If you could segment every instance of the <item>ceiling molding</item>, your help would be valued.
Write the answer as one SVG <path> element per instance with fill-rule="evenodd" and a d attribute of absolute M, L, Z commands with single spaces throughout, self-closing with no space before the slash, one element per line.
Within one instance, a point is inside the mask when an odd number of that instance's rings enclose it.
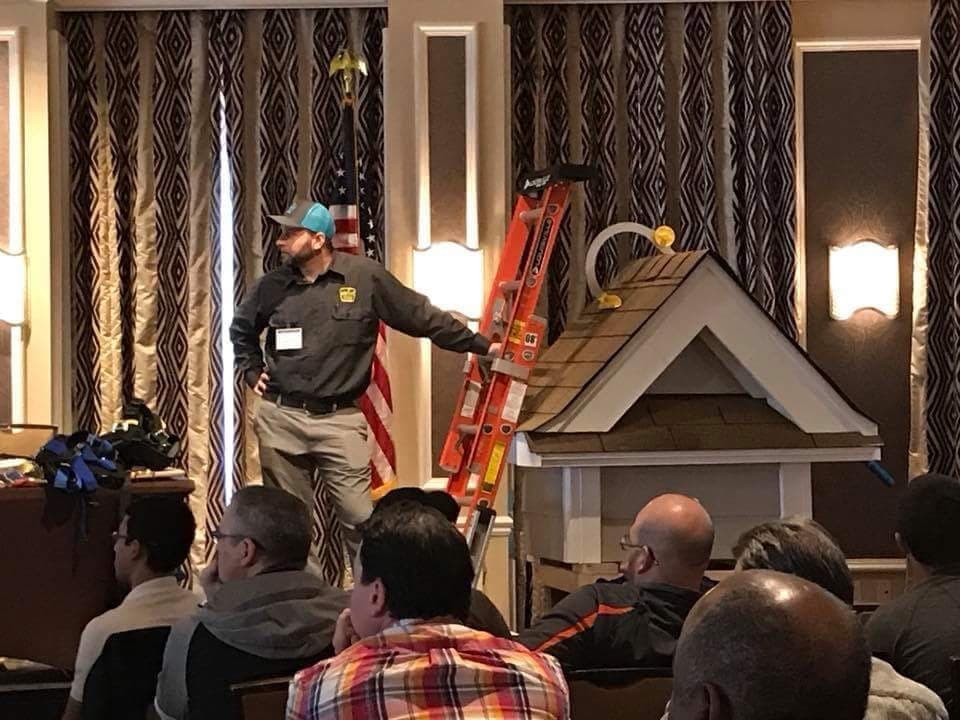
<path fill-rule="evenodd" d="M 240 9 L 250 10 L 291 8 L 296 9 L 314 9 L 330 7 L 342 8 L 387 7 L 389 2 L 382 0 L 230 0 L 226 2 L 217 2 L 213 0 L 32 0 L 36 2 L 51 5 L 59 12 L 120 11 L 197 10 Z M 622 4 L 623 0 L 504 0 L 504 5 L 537 4 Z M 637 4 L 650 4 L 655 3 L 678 4 L 689 0 L 632 0 Z M 752 0 L 704 0 L 718 5 L 722 2 L 747 2 Z M 806 2 L 810 0 L 794 0 L 794 2 Z"/>
<path fill-rule="evenodd" d="M 285 0 L 281 1 L 261 0 L 228 0 L 224 3 L 213 0 L 57 0 L 50 3 L 58 12 L 130 11 L 237 10 L 288 9 L 355 8 L 387 8 L 387 0 Z"/>

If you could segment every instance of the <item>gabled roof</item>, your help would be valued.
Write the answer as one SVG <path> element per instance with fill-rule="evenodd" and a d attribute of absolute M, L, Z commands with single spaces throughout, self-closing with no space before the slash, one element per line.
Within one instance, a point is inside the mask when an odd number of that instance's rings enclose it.
<path fill-rule="evenodd" d="M 551 453 L 578 442 L 586 452 L 608 452 L 625 437 L 633 437 L 634 451 L 684 451 L 700 449 L 789 448 L 830 446 L 879 447 L 876 424 L 857 409 L 793 340 L 783 334 L 740 284 L 724 262 L 712 253 L 696 252 L 640 258 L 623 271 L 608 291 L 621 297 L 623 306 L 614 310 L 603 309 L 595 301 L 542 355 L 531 375 L 519 428 L 531 450 L 552 448 Z M 678 396 L 643 396 L 684 350 L 694 342 L 703 343 L 723 366 L 724 375 L 735 377 L 743 394 L 697 398 Z M 767 421 L 751 428 L 747 440 L 731 420 L 735 406 L 764 416 Z M 711 415 L 717 422 L 702 423 L 695 434 L 677 409 Z M 673 404 L 675 423 L 657 422 L 665 403 Z"/>

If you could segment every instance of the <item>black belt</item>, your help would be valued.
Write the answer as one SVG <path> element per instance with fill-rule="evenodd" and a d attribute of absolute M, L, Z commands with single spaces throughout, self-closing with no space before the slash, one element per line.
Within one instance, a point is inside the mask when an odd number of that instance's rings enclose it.
<path fill-rule="evenodd" d="M 334 413 L 338 410 L 349 407 L 354 407 L 354 401 L 333 401 L 300 397 L 300 396 L 269 393 L 264 393 L 263 398 L 269 402 L 273 402 L 281 406 L 305 410 L 314 415 L 326 415 Z"/>

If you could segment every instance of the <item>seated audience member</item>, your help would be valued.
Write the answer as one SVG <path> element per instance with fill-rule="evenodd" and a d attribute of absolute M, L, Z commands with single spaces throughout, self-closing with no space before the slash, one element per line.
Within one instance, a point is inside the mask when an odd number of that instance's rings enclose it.
<path fill-rule="evenodd" d="M 399 720 L 417 718 L 476 720 L 483 718 L 542 719 L 569 718 L 567 687 L 555 659 L 533 652 L 512 641 L 498 638 L 462 625 L 468 613 L 473 570 L 465 538 L 437 511 L 410 503 L 402 503 L 375 513 L 362 527 L 356 579 L 348 610 L 341 614 L 334 639 L 337 656 L 297 674 L 291 684 L 287 710 L 287 720 L 336 720 L 340 718 L 388 718 Z"/>
<path fill-rule="evenodd" d="M 669 667 L 684 619 L 710 582 L 704 578 L 714 539 L 713 523 L 706 510 L 694 498 L 667 493 L 652 499 L 637 515 L 621 545 L 629 554 L 624 564 L 622 581 L 598 582 L 578 589 L 559 603 L 531 628 L 521 633 L 520 641 L 529 648 L 553 654 L 566 667 L 574 670 L 609 667 Z"/>
<path fill-rule="evenodd" d="M 388 492 L 375 506 L 374 512 L 380 511 L 404 501 L 412 502 L 436 509 L 453 524 L 457 522 L 460 511 L 460 504 L 449 494 L 440 490 L 428 492 L 416 487 L 401 487 Z M 473 588 L 471 594 L 469 615 L 465 623 L 467 627 L 489 633 L 497 637 L 512 638 L 510 630 L 501 613 L 489 598 L 480 590 Z"/>
<path fill-rule="evenodd" d="M 733 548 L 738 570 L 767 569 L 798 576 L 817 584 L 850 606 L 854 601 L 854 582 L 844 555 L 834 539 L 824 528 L 814 521 L 799 519 L 761 524 L 743 534 Z M 899 674 L 886 662 L 875 657 L 872 659 L 869 697 L 865 716 L 866 720 L 947 720 L 947 712 L 940 698 L 930 689 Z"/>
<path fill-rule="evenodd" d="M 765 570 L 752 570 L 734 573 L 705 595 L 690 612 L 679 640 L 674 660 L 670 718 L 678 720 L 861 720 L 866 707 L 870 678 L 870 656 L 863 630 L 852 610 L 817 585 L 801 578 Z"/>
<path fill-rule="evenodd" d="M 954 696 L 951 685 L 951 657 L 960 655 L 960 481 L 946 476 L 930 474 L 916 478 L 910 484 L 898 507 L 896 541 L 907 557 L 908 576 L 913 584 L 903 595 L 880 607 L 873 615 L 867 626 L 868 639 L 875 654 L 890 662 L 899 673 L 932 689 L 942 698 L 951 717 L 960 716 L 960 699 Z"/>
<path fill-rule="evenodd" d="M 195 616 L 174 626 L 167 644 L 157 687 L 155 707 L 158 717 L 196 720 L 240 717 L 240 710 L 229 689 L 232 683 L 290 674 L 330 655 L 336 619 L 347 604 L 347 594 L 305 571 L 313 527 L 308 509 L 297 497 L 277 488 L 247 486 L 236 493 L 213 536 L 217 542 L 215 558 L 200 577 L 209 600 Z"/>
<path fill-rule="evenodd" d="M 81 716 L 86 678 L 100 655 L 108 638 L 117 633 L 155 627 L 167 627 L 197 611 L 200 597 L 180 587 L 174 575 L 179 566 L 186 560 L 195 535 L 195 521 L 187 504 L 181 498 L 159 497 L 144 497 L 129 506 L 114 537 L 114 570 L 118 584 L 131 590 L 119 606 L 91 620 L 83 630 L 75 663 L 74 676 L 63 720 L 75 720 Z M 131 668 L 131 674 L 136 673 L 138 668 Z M 124 678 L 115 678 L 118 683 Z"/>

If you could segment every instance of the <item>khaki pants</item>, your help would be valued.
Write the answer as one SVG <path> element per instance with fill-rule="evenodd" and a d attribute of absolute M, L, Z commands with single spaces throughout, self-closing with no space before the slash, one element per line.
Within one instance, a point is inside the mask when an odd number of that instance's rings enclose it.
<path fill-rule="evenodd" d="M 263 399 L 256 416 L 255 427 L 258 436 L 263 482 L 265 486 L 279 487 L 300 498 L 311 510 L 312 515 L 316 482 L 323 482 L 333 500 L 338 518 L 342 526 L 351 564 L 355 562 L 360 539 L 357 525 L 367 519 L 373 510 L 370 492 L 370 458 L 367 443 L 367 423 L 358 408 L 345 408 L 329 415 L 314 415 L 304 410 L 285 407 Z M 319 548 L 314 540 L 308 565 L 310 571 L 320 576 Z"/>

